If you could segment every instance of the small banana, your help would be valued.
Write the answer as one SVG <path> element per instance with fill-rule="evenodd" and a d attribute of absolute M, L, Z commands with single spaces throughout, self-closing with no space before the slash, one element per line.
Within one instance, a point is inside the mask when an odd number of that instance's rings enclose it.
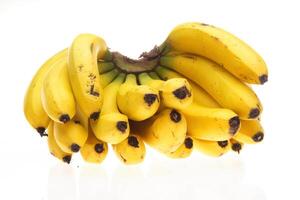
<path fill-rule="evenodd" d="M 100 75 L 100 82 L 103 87 L 105 87 L 110 83 L 118 76 L 119 72 L 117 69 L 113 69 L 113 70 L 107 72 Z"/>
<path fill-rule="evenodd" d="M 74 94 L 77 103 L 82 110 L 86 116 L 88 116 L 93 119 L 97 119 L 102 105 L 103 96 L 102 92 L 104 92 L 100 83 L 99 73 L 97 64 L 98 60 L 104 57 L 107 50 L 106 42 L 101 38 L 95 35 L 89 34 L 81 34 L 75 38 L 69 50 L 69 57 L 68 70 L 71 84 Z"/>
<path fill-rule="evenodd" d="M 52 57 L 45 62 L 36 73 L 33 78 L 26 92 L 24 100 L 24 113 L 27 120 L 32 127 L 37 130 L 38 133 L 42 136 L 46 135 L 44 132 L 48 126 L 50 119 L 44 109 L 42 103 L 41 95 L 41 91 L 44 79 L 49 70 L 53 67 L 56 62 L 60 59 L 67 56 L 67 49 L 65 49 Z"/>
<path fill-rule="evenodd" d="M 130 134 L 126 139 L 119 143 L 114 145 L 112 145 L 114 151 L 117 156 L 123 163 L 128 164 L 137 164 L 143 162 L 144 158 L 145 158 L 146 150 L 145 145 L 143 141 L 138 135 Z"/>
<path fill-rule="evenodd" d="M 241 151 L 243 147 L 243 143 L 240 142 L 234 139 L 230 139 L 230 143 L 232 151 L 239 153 L 241 152 L 239 151 Z"/>
<path fill-rule="evenodd" d="M 54 127 L 54 122 L 50 120 L 49 125 L 47 130 L 48 134 L 48 147 L 51 154 L 55 157 L 64 162 L 69 164 L 71 160 L 72 156 L 72 154 L 71 153 L 67 153 L 62 150 L 58 145 L 55 139 L 54 134 L 53 125 Z"/>
<path fill-rule="evenodd" d="M 141 121 L 151 117 L 155 114 L 159 107 L 159 95 L 158 90 L 146 85 L 137 85 L 136 75 L 132 74 L 128 74 L 124 83 L 120 87 L 117 98 L 117 103 L 120 110 L 123 114 L 127 115 L 129 119 L 137 121 Z"/>
<path fill-rule="evenodd" d="M 115 68 L 115 66 L 113 62 L 98 62 L 98 70 L 100 74 L 106 73 L 106 72 L 110 71 Z"/>
<path fill-rule="evenodd" d="M 104 95 L 104 100 L 102 108 L 99 119 L 95 120 L 91 119 L 90 122 L 91 126 L 96 137 L 100 140 L 111 144 L 115 144 L 119 143 L 129 136 L 129 130 L 128 117 L 125 115 L 120 113 L 117 106 L 117 94 L 121 84 L 123 83 L 125 76 L 126 75 L 122 73 L 108 85 L 104 88 L 103 97 Z"/>
<path fill-rule="evenodd" d="M 192 137 L 188 136 L 186 136 L 186 137 L 183 144 L 182 144 L 174 151 L 167 154 L 168 157 L 173 158 L 179 159 L 180 158 L 186 158 L 190 156 L 193 150 L 193 141 Z"/>
<path fill-rule="evenodd" d="M 221 65 L 230 72 L 243 81 L 248 83 L 263 84 L 268 80 L 268 72 L 266 64 L 260 55 L 247 44 L 232 34 L 214 26 L 201 23 L 184 23 L 174 28 L 163 45 L 166 48 L 179 51 L 203 56 L 212 60 Z"/>
<path fill-rule="evenodd" d="M 195 149 L 201 152 L 206 155 L 215 157 L 219 157 L 230 151 L 230 145 L 228 140 L 222 141 L 209 141 L 205 140 L 197 139 L 194 138 L 193 143 L 194 141 L 194 149 Z"/>
<path fill-rule="evenodd" d="M 233 140 L 234 139 L 242 143 L 249 144 L 255 144 L 261 142 L 264 138 L 264 132 L 263 128 L 258 120 L 242 120 L 241 123 L 241 128 L 236 135 L 233 136 Z"/>

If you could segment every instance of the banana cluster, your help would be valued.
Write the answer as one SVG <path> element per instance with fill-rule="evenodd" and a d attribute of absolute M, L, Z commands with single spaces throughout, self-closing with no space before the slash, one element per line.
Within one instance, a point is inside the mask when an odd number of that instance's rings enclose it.
<path fill-rule="evenodd" d="M 191 155 L 193 148 L 209 156 L 219 157 L 231 150 L 239 153 L 245 144 L 255 144 L 261 142 L 264 137 L 264 132 L 260 122 L 262 110 L 262 105 L 256 94 L 251 88 L 250 84 L 264 84 L 268 78 L 267 68 L 262 58 L 248 45 L 233 35 L 219 28 L 204 23 L 185 23 L 174 28 L 163 43 L 148 52 L 144 52 L 139 59 L 133 60 L 117 52 L 110 51 L 105 42 L 101 37 L 91 34 L 82 34 L 76 37 L 70 46 L 50 58 L 42 65 L 33 78 L 26 93 L 24 103 L 24 113 L 30 125 L 42 136 L 48 136 L 48 144 L 50 153 L 57 158 L 69 164 L 73 153 L 79 152 L 85 161 L 93 163 L 101 163 L 107 155 L 109 144 L 121 162 L 127 164 L 135 164 L 140 163 L 144 160 L 146 151 L 145 143 L 161 153 L 171 158 L 185 158 Z"/>

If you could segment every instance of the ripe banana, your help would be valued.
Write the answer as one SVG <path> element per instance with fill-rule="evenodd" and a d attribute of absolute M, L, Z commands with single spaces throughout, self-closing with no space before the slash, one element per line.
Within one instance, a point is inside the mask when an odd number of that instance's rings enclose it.
<path fill-rule="evenodd" d="M 239 151 L 241 151 L 243 147 L 243 143 L 240 142 L 234 139 L 230 139 L 230 143 L 232 151 L 239 153 L 241 152 Z"/>
<path fill-rule="evenodd" d="M 55 139 L 58 145 L 64 152 L 71 153 L 75 153 L 79 151 L 81 147 L 85 144 L 86 140 L 87 140 L 88 134 L 87 130 L 81 125 L 79 121 L 70 120 L 70 121 L 64 124 L 54 122 L 54 133 Z"/>
<path fill-rule="evenodd" d="M 100 82 L 103 87 L 105 87 L 114 80 L 119 73 L 120 72 L 116 69 L 114 69 L 110 71 L 102 74 L 100 76 Z"/>
<path fill-rule="evenodd" d="M 176 78 L 165 81 L 152 79 L 147 73 L 143 73 L 139 74 L 139 80 L 142 85 L 147 85 L 156 89 L 160 91 L 161 95 L 161 99 L 164 105 L 167 107 L 178 109 L 184 108 L 192 103 L 193 99 L 191 87 L 186 79 L 180 78 Z"/>
<path fill-rule="evenodd" d="M 27 120 L 32 127 L 37 130 L 37 131 L 41 136 L 45 136 L 45 131 L 48 126 L 50 119 L 44 109 L 42 105 L 41 94 L 41 90 L 43 83 L 45 77 L 48 72 L 59 59 L 67 56 L 67 49 L 65 49 L 52 57 L 45 62 L 36 73 L 31 82 L 29 86 L 25 95 L 24 102 L 24 113 Z"/>
<path fill-rule="evenodd" d="M 136 75 L 132 74 L 128 74 L 126 77 L 126 81 L 121 85 L 118 93 L 117 100 L 118 107 L 123 114 L 127 115 L 129 119 L 137 121 L 141 121 L 151 117 L 155 114 L 159 107 L 159 95 L 158 90 L 146 85 L 137 85 Z"/>
<path fill-rule="evenodd" d="M 241 123 L 241 127 L 237 134 L 233 136 L 233 140 L 234 139 L 242 143 L 249 144 L 254 144 L 258 143 L 262 141 L 264 137 L 264 132 L 263 128 L 258 120 L 242 120 Z"/>
<path fill-rule="evenodd" d="M 107 72 L 115 68 L 115 66 L 113 62 L 98 62 L 98 70 L 100 74 L 106 73 Z"/>
<path fill-rule="evenodd" d="M 88 116 L 92 119 L 96 120 L 99 116 L 100 109 L 102 105 L 103 96 L 102 92 L 103 92 L 102 86 L 100 85 L 100 81 L 98 68 L 97 61 L 102 58 L 103 58 L 107 50 L 107 47 L 104 40 L 96 35 L 88 34 L 81 34 L 75 38 L 69 50 L 69 58 L 68 69 L 70 80 L 76 101 L 86 116 Z"/>
<path fill-rule="evenodd" d="M 112 145 L 114 151 L 117 156 L 123 163 L 128 164 L 137 164 L 143 162 L 144 158 L 145 158 L 146 150 L 145 145 L 143 141 L 138 135 L 130 134 L 126 139 L 119 143 L 114 145 Z"/>
<path fill-rule="evenodd" d="M 155 149 L 163 153 L 169 153 L 177 150 L 184 141 L 186 135 L 187 127 L 185 118 L 183 114 L 173 109 L 165 109 L 159 113 L 155 115 L 151 118 L 141 122 L 136 122 L 132 121 L 131 126 L 132 124 L 133 130 L 140 135 L 145 142 Z"/>
<path fill-rule="evenodd" d="M 217 64 L 209 60 L 202 57 L 190 55 L 182 55 L 178 56 L 168 56 L 162 57 L 160 61 L 161 65 L 171 68 L 188 77 L 194 81 L 207 91 L 222 107 L 228 108 L 232 110 L 238 114 L 242 119 L 255 119 L 259 116 L 262 111 L 262 106 L 256 94 L 252 91 L 250 87 L 243 83 Z"/>
<path fill-rule="evenodd" d="M 48 146 L 49 150 L 52 155 L 60 160 L 69 164 L 71 160 L 72 156 L 72 154 L 64 152 L 58 145 L 55 139 L 54 134 L 54 122 L 50 120 L 49 125 L 47 130 L 48 134 Z"/>
<path fill-rule="evenodd" d="M 228 109 L 222 108 L 210 108 L 201 106 L 195 103 L 194 103 L 186 108 L 181 110 L 184 114 L 187 122 L 187 130 L 189 135 L 195 138 L 199 139 L 215 141 L 221 141 L 230 139 L 234 134 L 236 134 L 239 129 L 240 125 L 240 121 L 238 116 L 232 111 Z"/>
<path fill-rule="evenodd" d="M 67 69 L 67 57 L 63 57 L 55 63 L 51 70 L 47 74 L 43 82 L 42 90 L 41 94 L 42 104 L 45 110 L 48 115 L 53 121 L 61 123 L 65 123 L 72 119 L 76 112 L 76 108 L 75 101 L 72 90 L 70 84 Z"/>
<path fill-rule="evenodd" d="M 90 120 L 91 126 L 95 135 L 98 139 L 106 142 L 111 144 L 115 144 L 119 143 L 129 136 L 129 132 L 128 117 L 125 115 L 120 113 L 117 106 L 117 94 L 121 84 L 123 83 L 125 76 L 126 75 L 122 73 L 112 82 L 104 88 L 103 96 L 104 96 L 103 104 L 99 119 L 97 120 Z"/>
<path fill-rule="evenodd" d="M 268 78 L 268 73 L 266 65 L 263 59 L 257 52 L 244 42 L 230 33 L 216 27 L 207 24 L 199 23 L 184 23 L 174 28 L 163 45 L 168 48 L 183 52 L 204 56 L 214 61 L 243 81 L 249 83 L 262 84 L 266 82 Z"/>
<path fill-rule="evenodd" d="M 177 158 L 175 159 L 182 158 L 186 158 L 190 156 L 193 150 L 193 139 L 191 137 L 187 136 L 184 141 L 185 142 L 178 147 L 180 148 L 178 148 L 173 152 L 168 153 L 167 156 L 171 158 Z"/>
<path fill-rule="evenodd" d="M 103 162 L 106 157 L 108 152 L 108 147 L 107 143 L 99 140 L 94 136 L 94 134 L 90 128 L 89 129 L 88 134 L 88 138 L 86 142 L 80 150 L 81 155 L 83 159 L 87 162 L 91 163 L 95 163 L 99 164 Z"/>
<path fill-rule="evenodd" d="M 194 138 L 193 143 L 194 141 L 194 149 L 195 149 L 205 154 L 206 155 L 215 157 L 219 157 L 223 155 L 229 151 L 230 149 L 230 145 L 228 140 L 222 141 L 209 141 L 205 140 L 197 139 Z"/>

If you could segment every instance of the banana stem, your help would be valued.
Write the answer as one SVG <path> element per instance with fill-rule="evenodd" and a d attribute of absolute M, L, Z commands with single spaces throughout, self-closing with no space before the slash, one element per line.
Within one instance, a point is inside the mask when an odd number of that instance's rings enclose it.
<path fill-rule="evenodd" d="M 137 85 L 137 79 L 135 74 L 127 74 L 125 82 L 125 84 L 133 85 Z"/>

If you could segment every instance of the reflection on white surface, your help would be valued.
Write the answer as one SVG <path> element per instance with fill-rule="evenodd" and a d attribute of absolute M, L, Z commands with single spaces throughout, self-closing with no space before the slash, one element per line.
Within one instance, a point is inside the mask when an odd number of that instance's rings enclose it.
<path fill-rule="evenodd" d="M 245 171 L 241 160 L 232 158 L 225 159 L 211 159 L 175 160 L 155 160 L 149 163 L 145 166 L 126 166 L 120 165 L 114 169 L 104 169 L 99 166 L 85 165 L 78 169 L 78 178 L 77 180 L 73 168 L 67 165 L 59 165 L 51 169 L 49 173 L 48 192 L 48 199 L 78 199 L 82 200 L 111 199 L 115 200 L 120 199 L 158 200 L 173 199 L 173 200 L 186 199 L 225 200 L 253 199 L 258 200 L 266 200 L 265 192 L 257 186 L 245 183 L 244 178 Z"/>

